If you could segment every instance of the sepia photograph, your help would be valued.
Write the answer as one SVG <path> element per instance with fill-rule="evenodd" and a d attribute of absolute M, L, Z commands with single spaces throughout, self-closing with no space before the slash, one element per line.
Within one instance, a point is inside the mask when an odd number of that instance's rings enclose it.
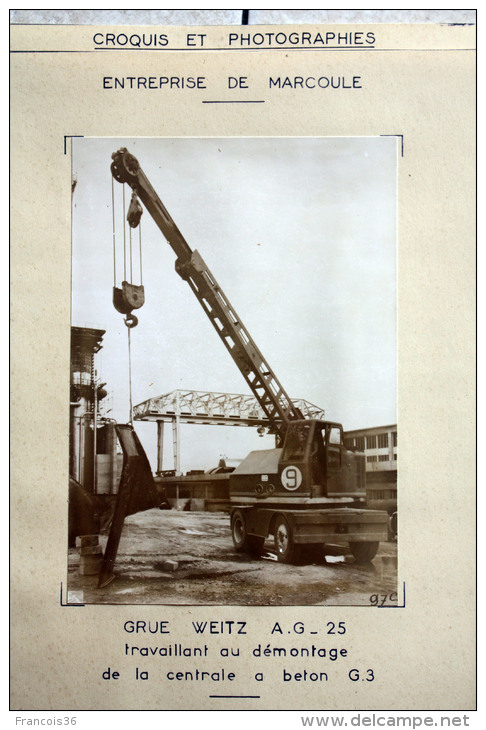
<path fill-rule="evenodd" d="M 236 605 L 373 605 L 381 594 L 394 604 L 402 600 L 397 591 L 396 232 L 396 184 L 399 141 L 395 136 L 362 138 L 72 139 L 72 291 L 68 602 Z"/>

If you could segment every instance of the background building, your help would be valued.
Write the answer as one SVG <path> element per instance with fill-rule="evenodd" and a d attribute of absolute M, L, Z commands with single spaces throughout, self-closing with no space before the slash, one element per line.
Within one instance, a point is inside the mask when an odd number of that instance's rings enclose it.
<path fill-rule="evenodd" d="M 369 507 L 377 509 L 386 509 L 390 515 L 396 513 L 397 505 L 397 426 L 395 424 L 386 426 L 360 429 L 345 432 L 344 438 L 347 448 L 364 453 L 366 458 L 367 503 Z"/>

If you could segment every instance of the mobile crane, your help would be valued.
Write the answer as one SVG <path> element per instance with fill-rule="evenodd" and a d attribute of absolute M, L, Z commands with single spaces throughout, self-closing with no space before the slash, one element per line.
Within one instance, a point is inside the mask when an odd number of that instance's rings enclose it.
<path fill-rule="evenodd" d="M 144 173 L 137 159 L 124 147 L 112 154 L 111 172 L 116 181 L 127 184 L 133 190 L 128 219 L 131 227 L 139 225 L 142 208 L 137 199 L 142 202 L 176 255 L 175 270 L 188 284 L 269 420 L 270 429 L 276 438 L 276 448 L 251 452 L 229 476 L 231 532 L 235 550 L 261 553 L 266 538 L 273 534 L 278 560 L 287 563 L 299 561 L 305 553 L 326 543 L 348 542 L 356 562 L 367 562 L 375 557 L 380 541 L 387 539 L 387 512 L 365 509 L 366 492 L 364 455 L 349 451 L 344 446 L 342 425 L 334 422 L 305 419 L 285 391 L 197 250 L 191 249 Z M 114 290 L 114 302 L 117 309 L 127 315 L 127 327 L 137 323 L 130 310 L 139 307 L 144 293 L 124 282 L 122 288 Z"/>

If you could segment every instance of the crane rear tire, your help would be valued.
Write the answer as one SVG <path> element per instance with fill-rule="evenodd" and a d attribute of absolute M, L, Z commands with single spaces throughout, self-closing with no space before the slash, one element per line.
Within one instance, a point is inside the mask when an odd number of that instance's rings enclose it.
<path fill-rule="evenodd" d="M 350 542 L 349 546 L 357 564 L 361 564 L 369 562 L 376 556 L 379 546 L 379 542 Z"/>
<path fill-rule="evenodd" d="M 260 555 L 263 550 L 265 539 L 262 537 L 254 535 L 249 535 L 247 531 L 247 525 L 244 513 L 240 510 L 236 510 L 231 517 L 231 528 L 233 543 L 236 550 L 240 552 L 247 552 L 256 555 Z"/>

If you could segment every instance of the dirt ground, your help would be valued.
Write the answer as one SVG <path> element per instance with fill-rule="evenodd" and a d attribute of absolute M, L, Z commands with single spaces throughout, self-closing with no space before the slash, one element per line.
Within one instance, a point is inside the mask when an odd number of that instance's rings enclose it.
<path fill-rule="evenodd" d="M 331 555 L 322 552 L 311 564 L 287 565 L 277 562 L 272 540 L 267 540 L 263 555 L 257 558 L 235 552 L 229 526 L 229 515 L 222 513 L 166 511 L 153 509 L 128 517 L 125 521 L 115 566 L 115 580 L 102 590 L 97 588 L 97 576 L 79 575 L 79 555 L 76 549 L 69 550 L 67 589 L 64 599 L 66 603 L 209 605 L 290 605 L 295 606 L 318 605 L 369 605 L 375 601 L 396 605 L 402 602 L 401 588 L 397 586 L 397 542 L 383 542 L 373 562 L 366 565 L 356 565 L 345 545 L 330 548 Z M 108 537 L 101 535 L 100 541 L 104 548 Z"/>

